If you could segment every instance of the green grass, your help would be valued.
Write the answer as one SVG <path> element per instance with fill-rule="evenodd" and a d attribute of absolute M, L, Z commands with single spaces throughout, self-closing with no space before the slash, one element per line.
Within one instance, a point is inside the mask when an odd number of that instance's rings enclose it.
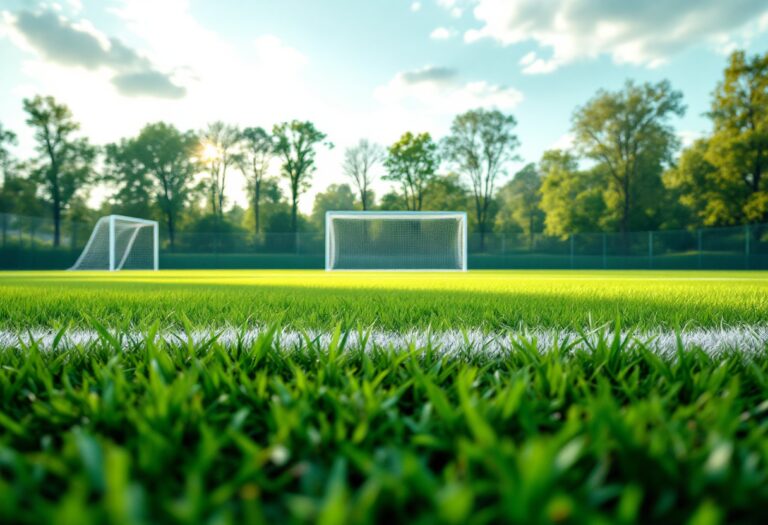
<path fill-rule="evenodd" d="M 173 271 L 107 274 L 51 272 L 0 273 L 0 328 L 7 346 L 0 345 L 0 521 L 4 523 L 226 524 L 253 523 L 689 523 L 693 525 L 760 522 L 768 502 L 768 349 L 712 355 L 682 343 L 669 355 L 660 355 L 641 341 L 613 334 L 731 326 L 765 327 L 768 323 L 768 272 L 628 272 L 500 271 L 452 273 L 327 273 L 311 271 Z M 500 355 L 469 349 L 448 355 L 433 346 L 374 347 L 367 338 L 374 331 L 544 328 L 573 331 L 609 325 L 598 337 L 573 338 L 548 348 L 519 334 Z M 282 348 L 277 327 L 331 333 L 330 343 L 308 337 L 297 345 Z M 43 348 L 24 334 L 39 328 L 59 331 Z M 165 332 L 177 335 L 195 331 L 212 334 L 203 342 L 155 336 Z M 226 345 L 216 340 L 222 327 L 235 327 L 244 337 Z M 73 346 L 62 335 L 85 330 L 97 340 Z M 255 341 L 244 342 L 247 329 L 268 326 Z M 357 329 L 361 348 L 343 334 Z"/>
<path fill-rule="evenodd" d="M 768 272 L 607 271 L 478 271 L 465 274 L 443 273 L 327 273 L 318 271 L 178 271 L 109 273 L 40 272 L 0 272 L 0 329 L 24 330 L 30 327 L 56 327 L 68 324 L 81 325 L 90 317 L 110 326 L 144 326 L 156 320 L 171 326 L 184 316 L 198 327 L 282 322 L 295 327 L 329 329 L 339 322 L 389 329 L 479 327 L 491 330 L 521 327 L 575 328 L 612 322 L 621 317 L 624 326 L 642 329 L 691 326 L 714 327 L 723 324 L 765 324 L 768 320 Z"/>
<path fill-rule="evenodd" d="M 662 359 L 639 344 L 604 337 L 591 348 L 560 347 L 541 354 L 532 343 L 520 343 L 503 356 L 476 354 L 448 358 L 430 348 L 394 350 L 346 347 L 338 336 L 325 348 L 309 342 L 300 348 L 278 349 L 268 333 L 249 346 L 222 347 L 213 340 L 198 344 L 156 344 L 151 336 L 125 351 L 105 332 L 101 340 L 86 347 L 43 352 L 33 346 L 0 349 L 0 513 L 6 523 L 370 523 L 690 523 L 694 525 L 759 522 L 768 502 L 768 357 L 764 354 L 748 358 L 736 352 L 715 358 L 689 347 L 671 359 Z"/>

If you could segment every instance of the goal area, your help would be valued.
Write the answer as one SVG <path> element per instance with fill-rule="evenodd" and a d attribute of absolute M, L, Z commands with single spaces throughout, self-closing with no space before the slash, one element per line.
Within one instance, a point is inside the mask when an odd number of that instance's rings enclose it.
<path fill-rule="evenodd" d="M 98 220 L 82 253 L 70 270 L 104 270 L 108 271 L 129 270 L 158 270 L 159 264 L 159 233 L 157 221 L 148 220 L 118 215 L 108 215 Z"/>
<path fill-rule="evenodd" d="M 467 271 L 467 218 L 465 212 L 383 212 L 331 211 L 326 213 L 325 266 L 327 271 L 346 270 L 377 270 L 400 271 L 418 270 L 431 271 Z"/>

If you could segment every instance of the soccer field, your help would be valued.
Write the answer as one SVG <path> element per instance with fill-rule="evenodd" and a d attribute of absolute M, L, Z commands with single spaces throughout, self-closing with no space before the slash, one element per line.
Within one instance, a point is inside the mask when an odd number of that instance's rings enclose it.
<path fill-rule="evenodd" d="M 282 523 L 435 522 L 640 523 L 653 521 L 702 524 L 757 521 L 768 501 L 768 272 L 471 271 L 467 273 L 330 273 L 311 271 L 163 271 L 155 272 L 0 272 L 0 515 L 22 523 Z"/>
<path fill-rule="evenodd" d="M 0 329 L 24 331 L 35 327 L 86 326 L 90 317 L 107 326 L 142 328 L 158 320 L 163 326 L 179 326 L 185 317 L 193 326 L 208 329 L 226 326 L 261 325 L 277 322 L 290 327 L 329 330 L 341 323 L 344 328 L 368 327 L 398 331 L 417 329 L 478 329 L 496 331 L 525 328 L 582 328 L 620 321 L 623 327 L 648 330 L 755 325 L 768 323 L 768 272 L 614 271 L 473 271 L 466 273 L 397 272 L 392 273 L 254 270 L 228 271 L 197 271 L 123 272 L 0 272 Z"/>

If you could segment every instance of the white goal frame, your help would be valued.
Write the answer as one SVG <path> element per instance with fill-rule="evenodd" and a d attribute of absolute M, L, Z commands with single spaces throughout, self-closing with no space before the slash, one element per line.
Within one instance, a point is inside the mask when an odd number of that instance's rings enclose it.
<path fill-rule="evenodd" d="M 381 271 L 396 272 L 467 272 L 467 255 L 468 237 L 467 216 L 466 212 L 446 211 L 327 211 L 325 218 L 325 268 L 326 272 L 335 271 L 370 271 L 377 272 Z M 340 269 L 332 267 L 331 247 L 335 244 L 334 232 L 332 222 L 334 218 L 350 218 L 394 220 L 399 220 L 419 218 L 433 219 L 450 219 L 457 220 L 461 231 L 457 237 L 458 241 L 457 249 L 462 258 L 462 268 L 451 269 L 441 268 L 420 268 L 412 269 L 408 268 L 396 269 L 391 268 L 371 269 Z"/>
<path fill-rule="evenodd" d="M 115 224 L 116 220 L 153 227 L 153 271 L 159 271 L 159 225 L 158 221 L 143 219 L 120 215 L 108 215 L 110 216 L 101 217 L 94 227 L 90 237 L 78 259 L 69 270 L 76 270 L 77 266 L 82 262 L 91 248 L 96 237 L 99 223 L 104 220 L 108 220 L 109 254 L 109 261 L 107 271 L 117 271 L 121 270 L 126 261 L 139 230 L 137 229 L 131 238 L 126 249 L 125 253 L 118 262 L 115 251 L 116 245 Z"/>

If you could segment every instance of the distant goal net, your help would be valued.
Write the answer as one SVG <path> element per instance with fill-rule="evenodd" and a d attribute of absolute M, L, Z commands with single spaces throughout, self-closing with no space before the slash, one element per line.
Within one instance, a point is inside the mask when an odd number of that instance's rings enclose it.
<path fill-rule="evenodd" d="M 349 212 L 334 211 L 326 213 L 326 270 L 402 270 L 467 271 L 467 218 L 464 212 Z"/>
<path fill-rule="evenodd" d="M 110 215 L 99 219 L 82 253 L 70 270 L 105 270 L 109 271 L 126 270 L 158 270 L 159 264 L 159 248 L 158 225 L 157 221 L 148 220 L 116 215 Z"/>

